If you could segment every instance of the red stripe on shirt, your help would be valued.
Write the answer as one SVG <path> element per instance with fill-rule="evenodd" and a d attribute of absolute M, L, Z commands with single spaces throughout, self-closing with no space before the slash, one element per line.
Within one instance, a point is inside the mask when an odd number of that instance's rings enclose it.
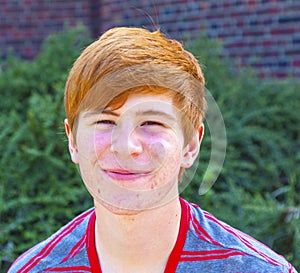
<path fill-rule="evenodd" d="M 95 228 L 96 216 L 95 211 L 94 211 L 90 218 L 88 225 L 87 231 L 86 242 L 87 254 L 88 252 L 88 257 L 91 267 L 93 273 L 101 273 L 102 271 L 100 266 L 100 262 L 98 256 L 96 248 L 95 239 Z"/>
<path fill-rule="evenodd" d="M 189 225 L 190 220 L 189 207 L 187 203 L 181 198 L 179 198 L 181 206 L 181 216 L 179 232 L 175 245 L 170 255 L 166 266 L 164 272 L 167 273 L 175 272 L 178 265 L 179 260 L 185 243 L 187 232 Z"/>
<path fill-rule="evenodd" d="M 91 211 L 86 211 L 88 212 L 84 213 L 76 218 L 61 232 L 50 241 L 42 250 L 25 264 L 19 271 L 19 272 L 26 273 L 28 272 L 37 264 L 44 258 L 48 256 L 56 245 L 66 236 L 72 232 L 81 222 L 83 222 L 87 215 L 91 213 Z"/>
<path fill-rule="evenodd" d="M 213 239 L 202 227 L 198 220 L 194 217 L 196 216 L 192 216 L 192 224 L 195 230 L 195 231 L 199 237 L 201 239 L 207 242 L 209 242 L 213 244 L 218 246 L 222 246 L 223 245 Z"/>
<path fill-rule="evenodd" d="M 46 271 L 55 272 L 62 272 L 69 271 L 73 273 L 79 273 L 92 272 L 90 267 L 84 266 L 72 266 L 70 267 L 65 267 L 49 268 L 45 269 Z"/>
<path fill-rule="evenodd" d="M 84 247 L 86 238 L 86 234 L 85 233 L 82 237 L 77 243 L 71 250 L 69 253 L 61 262 L 62 263 L 66 261 L 70 258 L 73 257 Z"/>
<path fill-rule="evenodd" d="M 234 249 L 214 249 L 216 250 L 212 250 L 196 251 L 182 251 L 182 255 L 189 256 L 189 255 L 193 256 L 198 255 L 213 255 L 226 254 L 234 252 L 236 252 L 236 250 Z M 244 252 L 238 251 L 240 254 L 244 254 L 247 255 Z"/>
<path fill-rule="evenodd" d="M 188 254 L 183 253 L 182 258 L 181 256 L 180 261 L 200 261 L 211 260 L 222 259 L 226 259 L 233 256 L 244 256 L 248 255 L 244 253 L 239 251 L 234 251 L 230 250 L 232 251 L 224 251 L 224 253 L 221 252 L 223 251 L 213 251 L 195 252 L 191 252 Z"/>
<path fill-rule="evenodd" d="M 203 212 L 206 218 L 212 221 L 217 224 L 228 232 L 233 235 L 237 238 L 247 247 L 259 255 L 267 261 L 273 265 L 278 266 L 282 266 L 282 264 L 278 262 L 264 253 L 259 251 L 245 238 L 244 233 L 240 232 L 225 224 L 224 224 L 218 220 L 213 216 L 210 214 L 206 212 Z"/>

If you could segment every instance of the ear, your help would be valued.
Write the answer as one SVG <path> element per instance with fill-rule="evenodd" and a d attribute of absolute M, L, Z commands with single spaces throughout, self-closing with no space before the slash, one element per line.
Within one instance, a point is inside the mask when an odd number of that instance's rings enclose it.
<path fill-rule="evenodd" d="M 64 120 L 65 131 L 68 139 L 68 143 L 69 151 L 72 161 L 76 164 L 78 164 L 78 152 L 75 140 L 70 126 L 67 119 Z"/>
<path fill-rule="evenodd" d="M 204 125 L 203 122 L 189 142 L 184 148 L 183 151 L 183 155 L 181 165 L 181 167 L 186 168 L 190 168 L 193 164 L 197 157 L 199 153 L 200 149 L 201 142 L 203 138 L 204 132 Z"/>

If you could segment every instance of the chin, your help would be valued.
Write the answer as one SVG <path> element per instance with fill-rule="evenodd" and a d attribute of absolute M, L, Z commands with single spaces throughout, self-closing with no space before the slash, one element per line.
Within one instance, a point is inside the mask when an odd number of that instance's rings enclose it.
<path fill-rule="evenodd" d="M 144 211 L 148 210 L 150 209 L 144 208 L 141 205 L 133 207 L 132 203 L 130 208 L 124 204 L 122 205 L 111 204 L 103 200 L 100 200 L 98 199 L 94 202 L 98 204 L 94 205 L 99 208 L 99 206 L 106 209 L 107 210 L 111 213 L 116 215 L 123 216 L 130 216 L 137 215 Z"/>
<path fill-rule="evenodd" d="M 95 202 L 95 206 L 97 205 L 103 207 L 114 214 L 119 215 L 133 215 L 138 214 L 142 212 L 148 211 L 162 207 L 166 205 L 175 198 L 178 197 L 178 184 L 176 178 L 163 185 L 160 185 L 160 187 L 149 190 L 131 190 L 127 188 L 121 187 L 113 183 L 108 183 L 102 184 L 92 188 L 87 187 Z"/>
<path fill-rule="evenodd" d="M 110 199 L 110 200 L 94 197 L 95 203 L 95 207 L 100 206 L 104 208 L 110 212 L 116 215 L 122 215 L 126 216 L 133 215 L 137 215 L 143 212 L 154 210 L 163 207 L 174 200 L 174 199 L 178 197 L 178 192 L 172 191 L 166 192 L 160 192 L 160 194 L 154 197 L 153 193 L 148 195 L 140 194 L 142 195 L 136 194 L 130 197 L 128 195 L 124 198 L 119 198 L 114 200 Z"/>

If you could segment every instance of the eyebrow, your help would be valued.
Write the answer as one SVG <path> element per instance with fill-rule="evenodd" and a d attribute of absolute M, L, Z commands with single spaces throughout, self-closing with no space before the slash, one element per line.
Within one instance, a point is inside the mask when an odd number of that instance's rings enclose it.
<path fill-rule="evenodd" d="M 177 119 L 175 117 L 168 114 L 164 112 L 156 110 L 148 110 L 144 111 L 139 111 L 135 114 L 138 116 L 148 116 L 146 115 L 153 116 L 159 116 L 163 117 L 172 121 L 177 121 Z"/>
<path fill-rule="evenodd" d="M 94 115 L 98 115 L 103 114 L 110 115 L 114 116 L 119 117 L 119 114 L 111 110 L 105 109 L 100 109 L 102 110 L 97 110 L 85 112 L 82 116 L 83 118 L 87 118 Z"/>

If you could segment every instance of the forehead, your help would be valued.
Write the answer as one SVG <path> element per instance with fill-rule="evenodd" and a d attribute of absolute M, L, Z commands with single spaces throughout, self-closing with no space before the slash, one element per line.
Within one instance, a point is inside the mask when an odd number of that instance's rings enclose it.
<path fill-rule="evenodd" d="M 143 94 L 136 93 L 134 94 L 130 94 L 126 99 L 123 104 L 120 108 L 123 110 L 127 111 L 132 110 L 136 110 L 151 109 L 151 108 L 164 111 L 164 110 L 169 111 L 174 109 L 172 97 L 166 95 L 160 94 L 161 95 Z M 107 108 L 114 108 L 110 103 Z"/>
<path fill-rule="evenodd" d="M 154 115 L 158 117 L 167 118 L 175 122 L 178 120 L 178 110 L 173 104 L 173 98 L 165 95 L 136 94 L 130 94 L 120 107 L 116 107 L 116 105 L 111 106 L 110 104 L 103 108 L 90 109 L 90 110 L 84 112 L 82 116 L 85 117 L 92 115 L 102 114 L 112 114 L 118 116 L 126 115 L 145 116 Z"/>

